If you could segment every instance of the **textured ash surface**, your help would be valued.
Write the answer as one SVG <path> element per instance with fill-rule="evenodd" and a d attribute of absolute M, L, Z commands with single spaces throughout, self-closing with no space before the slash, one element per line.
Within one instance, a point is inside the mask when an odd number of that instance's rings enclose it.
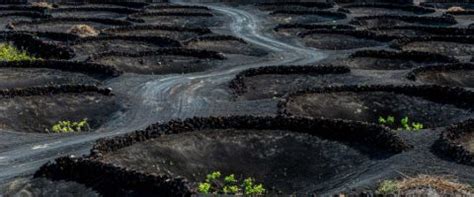
<path fill-rule="evenodd" d="M 336 181 L 346 180 L 361 170 L 361 166 L 371 165 L 372 161 L 368 156 L 362 154 L 350 147 L 333 141 L 322 140 L 316 137 L 284 131 L 254 130 L 205 130 L 189 133 L 171 135 L 130 146 L 106 155 L 101 161 L 150 173 L 166 174 L 174 176 L 182 176 L 196 182 L 202 181 L 206 174 L 212 171 L 219 170 L 225 174 L 234 173 L 238 177 L 253 177 L 262 182 L 269 188 L 275 188 L 287 194 L 302 190 L 309 187 L 324 190 Z"/>
<path fill-rule="evenodd" d="M 118 110 L 119 106 L 115 102 L 113 96 L 106 96 L 96 93 L 83 93 L 79 94 L 71 93 L 60 94 L 45 96 L 32 96 L 8 98 L 4 98 L 0 99 L 0 118 L 2 125 L 2 129 L 11 129 L 16 131 L 31 132 L 46 132 L 45 129 L 49 129 L 57 122 L 63 120 L 79 121 L 87 117 L 92 128 L 96 128 L 108 120 L 112 114 Z"/>
<path fill-rule="evenodd" d="M 335 50 L 344 50 L 361 48 L 370 47 L 380 46 L 384 44 L 381 42 L 369 39 L 362 39 L 347 35 L 329 34 L 313 34 L 305 37 L 304 40 L 307 46 L 320 49 Z"/>
<path fill-rule="evenodd" d="M 180 73 L 197 72 L 207 70 L 219 64 L 215 61 L 206 59 L 202 59 L 193 57 L 181 56 L 168 56 L 151 55 L 147 56 L 138 57 L 116 56 L 108 56 L 99 58 L 94 60 L 94 62 L 117 67 L 120 70 L 127 72 L 145 74 L 159 74 Z"/>
<path fill-rule="evenodd" d="M 343 63 L 354 68 L 349 75 L 307 76 L 303 75 L 287 76 L 270 75 L 253 77 L 248 80 L 249 90 L 241 99 L 233 100 L 232 90 L 228 90 L 228 82 L 239 72 L 248 68 L 273 65 L 296 65 L 313 64 L 325 58 L 330 62 L 350 51 L 332 50 L 370 47 L 387 48 L 388 44 L 370 40 L 332 34 L 309 36 L 304 39 L 296 37 L 296 32 L 284 35 L 271 31 L 276 23 L 347 24 L 350 20 L 335 20 L 319 16 L 271 15 L 252 6 L 210 5 L 214 13 L 219 13 L 216 18 L 190 17 L 143 17 L 146 23 L 208 27 L 220 34 L 231 34 L 245 39 L 251 45 L 271 52 L 270 56 L 260 57 L 239 56 L 234 54 L 247 54 L 257 52 L 244 47 L 227 43 L 217 46 L 206 43 L 195 47 L 206 48 L 216 47 L 234 58 L 208 70 L 196 73 L 169 75 L 126 75 L 104 81 L 105 86 L 110 86 L 120 99 L 130 99 L 130 110 L 123 113 L 114 112 L 115 108 L 108 113 L 101 113 L 108 110 L 108 99 L 85 94 L 50 97 L 1 99 L 2 106 L 12 106 L 3 110 L 3 121 L 18 128 L 4 128 L 0 133 L 0 184 L 8 186 L 9 190 L 2 187 L 0 193 L 17 194 L 42 194 L 53 196 L 59 193 L 67 195 L 67 190 L 93 197 L 96 193 L 76 183 L 32 179 L 17 181 L 23 177 L 28 177 L 43 164 L 61 155 L 76 154 L 87 154 L 95 140 L 131 132 L 159 121 L 197 116 L 242 115 L 276 115 L 278 99 L 270 99 L 275 91 L 277 96 L 302 88 L 318 86 L 359 83 L 392 83 L 399 84 L 414 83 L 405 79 L 406 74 L 415 64 L 399 60 L 361 58 Z M 243 132 L 227 134 L 232 131 L 209 131 L 171 136 L 162 139 L 140 144 L 117 153 L 125 155 L 121 161 L 111 160 L 135 167 L 154 171 L 159 163 L 161 173 L 180 174 L 196 181 L 210 170 L 237 171 L 245 175 L 255 176 L 267 183 L 278 186 L 285 192 L 314 193 L 321 195 L 329 195 L 353 189 L 374 189 L 381 180 L 423 174 L 452 176 L 467 184 L 474 184 L 474 168 L 456 163 L 432 153 L 432 146 L 438 138 L 442 127 L 414 132 L 399 132 L 404 141 L 414 146 L 411 150 L 384 159 L 374 160 L 346 145 L 303 135 L 289 134 L 283 131 Z M 462 109 L 405 96 L 383 94 L 374 96 L 366 95 L 333 95 L 318 97 L 329 102 L 325 112 L 315 110 L 318 114 L 329 115 L 333 112 L 342 112 L 336 117 L 360 118 L 352 115 L 353 106 L 365 105 L 394 113 L 411 113 L 422 121 L 443 126 L 466 117 L 469 113 Z M 48 125 L 57 119 L 65 117 L 64 112 L 70 118 L 81 118 L 86 115 L 96 115 L 102 118 L 113 114 L 111 118 L 99 123 L 101 132 L 96 132 L 66 135 L 53 135 L 28 132 L 36 129 L 27 126 L 34 124 Z M 457 56 L 463 59 L 472 56 L 472 46 L 458 43 L 417 43 L 404 49 L 434 52 Z M 49 72 L 32 69 L 27 72 L 5 71 L 8 81 L 12 81 L 11 75 L 30 79 L 16 79 L 26 86 L 40 84 L 50 80 Z M 81 53 L 85 55 L 117 48 L 121 50 L 155 49 L 143 43 L 134 44 L 120 41 L 118 45 L 110 45 L 103 48 L 99 45 L 89 44 Z M 18 30 L 64 32 L 77 22 L 65 22 L 18 26 Z M 376 20 L 361 23 L 360 28 L 393 25 L 434 25 L 404 22 L 399 20 Z M 452 74 L 443 74 L 443 79 L 435 79 L 445 84 L 455 82 L 464 86 L 471 84 L 470 75 Z M 58 73 L 59 79 L 53 79 L 57 83 L 89 82 L 86 76 Z M 390 11 L 366 9 L 355 9 L 354 15 L 365 15 L 370 13 L 409 14 L 402 11 Z M 133 32 L 129 34 L 144 35 L 157 34 L 184 39 L 194 36 L 183 33 L 175 36 L 172 32 Z M 373 122 L 378 113 L 368 110 L 363 120 Z M 469 18 L 458 21 L 460 26 L 467 26 L 473 22 Z M 112 27 L 104 24 L 85 23 L 100 29 Z M 387 30 L 378 32 L 393 35 L 398 34 L 397 30 Z M 404 31 L 409 36 L 423 34 L 416 31 Z M 253 163 L 252 168 L 244 168 L 249 159 Z M 472 136 L 468 136 L 465 145 L 472 144 Z M 376 104 L 389 102 L 384 109 Z M 21 117 L 17 114 L 22 111 L 29 111 Z M 290 163 L 296 163 L 301 168 L 294 168 Z M 311 106 L 318 106 L 318 102 L 311 101 Z M 213 158 L 212 153 L 219 154 L 220 158 Z M 444 12 L 439 10 L 434 15 L 439 16 Z M 317 47 L 328 50 L 312 49 L 308 47 Z M 375 69 L 366 72 L 358 69 Z M 340 105 L 334 103 L 347 100 Z M 252 161 L 263 161 L 262 165 Z M 9 87 L 9 82 L 1 83 Z M 416 84 L 427 82 L 419 80 Z M 305 103 L 296 103 L 299 107 Z M 272 174 L 280 175 L 276 179 Z M 101 7 L 117 7 L 107 5 Z"/>
<path fill-rule="evenodd" d="M 460 42 L 450 42 L 430 41 L 428 42 L 425 41 L 421 42 L 415 42 L 409 43 L 403 46 L 402 45 L 402 50 L 409 50 L 427 52 L 432 52 L 450 56 L 456 57 L 462 60 L 469 61 L 474 53 L 474 44 L 468 44 Z"/>
<path fill-rule="evenodd" d="M 304 116 L 332 118 L 338 118 L 361 121 L 377 123 L 379 116 L 386 117 L 390 115 L 395 116 L 397 120 L 407 116 L 414 122 L 419 122 L 430 128 L 435 127 L 447 126 L 473 115 L 468 109 L 461 109 L 451 105 L 442 104 L 418 97 L 414 97 L 406 95 L 386 92 L 364 92 L 360 93 L 342 92 L 340 93 L 308 94 L 292 97 L 286 107 L 289 113 L 293 115 Z"/>
<path fill-rule="evenodd" d="M 48 22 L 43 22 L 26 24 L 18 25 L 15 26 L 15 30 L 22 31 L 28 31 L 49 32 L 54 32 L 67 33 L 68 30 L 75 25 L 85 24 L 99 30 L 103 29 L 114 26 L 95 22 L 81 21 L 50 21 Z"/>
<path fill-rule="evenodd" d="M 474 71 L 472 70 L 456 70 L 454 71 L 426 71 L 421 73 L 416 76 L 416 80 L 425 83 L 429 83 L 450 86 L 454 86 L 470 88 L 474 88 Z"/>
<path fill-rule="evenodd" d="M 92 85 L 100 83 L 99 81 L 93 78 L 83 74 L 77 73 L 66 72 L 57 70 L 40 68 L 0 68 L 0 89 L 13 88 L 20 88 L 40 86 L 59 85 L 69 85 L 73 84 L 80 85 L 80 84 L 87 85 Z"/>

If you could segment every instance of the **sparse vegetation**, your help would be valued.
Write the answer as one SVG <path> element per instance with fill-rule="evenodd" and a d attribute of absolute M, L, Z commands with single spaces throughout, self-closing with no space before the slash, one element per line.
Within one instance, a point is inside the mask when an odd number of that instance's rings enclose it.
<path fill-rule="evenodd" d="M 452 7 L 451 7 L 447 9 L 447 12 L 452 12 L 450 13 L 457 12 L 463 12 L 466 10 L 463 8 L 458 6 L 454 6 Z"/>
<path fill-rule="evenodd" d="M 386 180 L 380 183 L 378 187 L 376 192 L 382 195 L 397 194 L 402 194 L 406 191 L 414 189 L 419 189 L 428 188 L 433 189 L 443 194 L 449 194 L 451 195 L 458 194 L 462 196 L 469 196 L 473 194 L 473 190 L 472 186 L 466 184 L 462 184 L 448 179 L 444 177 L 423 175 L 416 177 L 409 177 L 402 180 Z"/>
<path fill-rule="evenodd" d="M 52 128 L 51 128 L 54 133 L 63 133 L 78 132 L 89 131 L 90 129 L 87 119 L 83 119 L 83 120 L 75 122 L 67 120 L 65 121 L 60 121 L 53 125 Z"/>
<path fill-rule="evenodd" d="M 47 2 L 32 2 L 31 5 L 33 7 L 41 8 L 46 9 L 53 9 L 53 5 Z"/>
<path fill-rule="evenodd" d="M 15 61 L 36 60 L 36 58 L 29 55 L 24 51 L 21 51 L 11 45 L 6 43 L 2 43 L 1 45 L 0 43 L 0 61 Z"/>
<path fill-rule="evenodd" d="M 424 128 L 424 126 L 422 123 L 416 122 L 410 122 L 408 117 L 406 116 L 401 119 L 400 120 L 400 124 L 396 124 L 396 120 L 394 116 L 387 116 L 386 118 L 382 116 L 381 115 L 378 119 L 378 123 L 382 125 L 387 126 L 394 129 L 412 131 L 418 131 Z"/>
<path fill-rule="evenodd" d="M 80 37 L 94 37 L 99 35 L 99 31 L 88 25 L 82 24 L 78 24 L 80 25 L 75 25 L 71 27 L 68 31 L 68 33 L 74 34 Z"/>
<path fill-rule="evenodd" d="M 379 194 L 385 195 L 394 194 L 397 192 L 398 192 L 399 189 L 396 181 L 390 180 L 384 180 L 379 186 L 376 192 Z"/>
<path fill-rule="evenodd" d="M 241 182 L 237 180 L 234 174 L 226 175 L 222 181 L 222 175 L 218 170 L 207 175 L 205 182 L 199 183 L 198 188 L 198 193 L 209 194 L 226 194 L 239 195 L 256 196 L 263 195 L 266 191 L 263 184 L 259 184 L 255 183 L 255 179 L 250 177 L 246 178 Z"/>

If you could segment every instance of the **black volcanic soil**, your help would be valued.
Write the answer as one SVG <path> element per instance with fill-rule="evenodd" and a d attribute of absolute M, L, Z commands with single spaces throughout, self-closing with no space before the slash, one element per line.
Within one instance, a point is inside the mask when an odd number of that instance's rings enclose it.
<path fill-rule="evenodd" d="M 103 123 L 107 121 L 110 116 L 120 108 L 113 96 L 107 96 L 99 93 L 91 92 L 83 93 L 65 93 L 40 96 L 19 96 L 11 98 L 0 98 L 0 117 L 1 127 L 24 132 L 37 132 L 44 133 L 59 121 L 64 120 L 79 121 L 86 118 L 93 129 L 98 127 Z"/>
<path fill-rule="evenodd" d="M 281 97 L 296 90 L 314 87 L 318 87 L 330 85 L 344 85 L 366 83 L 370 81 L 370 79 L 365 77 L 348 74 L 328 74 L 315 76 L 300 74 L 290 74 L 286 75 L 274 74 L 265 74 L 245 78 L 244 81 L 246 88 L 246 92 L 238 97 L 242 99 L 254 100 L 270 98 Z"/>
<path fill-rule="evenodd" d="M 436 41 L 414 41 L 401 46 L 401 50 L 407 50 L 426 52 L 430 52 L 437 53 L 449 56 L 453 56 L 462 60 L 466 60 L 467 61 L 471 59 L 474 53 L 474 44 L 462 43 L 462 37 L 459 42 Z"/>
<path fill-rule="evenodd" d="M 134 20 L 142 20 L 145 24 L 156 25 L 173 25 L 180 24 L 186 27 L 197 27 L 195 28 L 204 27 L 219 27 L 225 24 L 224 19 L 216 15 L 207 15 L 199 16 L 201 15 L 193 16 L 192 15 L 188 16 L 185 14 L 189 12 L 170 12 L 171 14 L 166 14 L 166 11 L 165 14 L 154 15 L 152 14 L 145 15 L 139 14 L 133 14 L 129 16 Z M 200 12 L 196 14 L 201 14 Z"/>
<path fill-rule="evenodd" d="M 351 54 L 350 56 L 334 60 L 324 60 L 322 61 L 336 65 L 341 65 L 350 67 L 351 69 L 374 70 L 383 70 L 387 71 L 392 70 L 402 70 L 435 64 L 446 63 L 450 63 L 457 62 L 457 60 L 451 57 L 432 53 L 422 52 L 417 53 L 408 51 L 398 51 L 376 50 L 362 50 Z"/>
<path fill-rule="evenodd" d="M 102 64 L 114 66 L 120 70 L 126 72 L 145 74 L 160 74 L 179 73 L 183 73 L 203 71 L 212 68 L 219 64 L 216 60 L 205 59 L 201 58 L 187 56 L 171 55 L 165 55 L 151 54 L 142 56 L 134 57 L 117 55 L 111 54 L 111 55 L 95 58 L 91 61 Z"/>
<path fill-rule="evenodd" d="M 41 68 L 0 68 L 0 89 L 13 88 L 21 88 L 39 86 L 62 85 L 69 85 L 73 84 L 78 85 L 95 85 L 101 82 L 93 78 L 83 74 L 67 72 L 49 69 Z"/>
<path fill-rule="evenodd" d="M 439 138 L 436 142 L 432 147 L 433 151 L 443 158 L 447 160 L 453 160 L 458 163 L 464 164 L 465 165 L 474 166 L 474 131 L 473 127 L 474 119 L 470 119 L 465 121 L 458 123 L 444 129 Z"/>
<path fill-rule="evenodd" d="M 193 49 L 210 50 L 220 52 L 226 54 L 237 54 L 251 56 L 263 56 L 267 54 L 267 52 L 255 46 L 244 41 L 229 39 L 225 39 L 223 40 L 192 40 L 186 43 L 185 44 L 186 48 Z"/>
<path fill-rule="evenodd" d="M 320 49 L 333 50 L 345 50 L 361 48 L 370 47 L 380 46 L 385 43 L 375 40 L 358 38 L 350 35 L 334 34 L 326 33 L 318 34 L 320 33 L 314 33 L 316 34 L 306 35 L 303 39 L 304 43 L 309 47 Z"/>
<path fill-rule="evenodd" d="M 390 6 L 394 6 L 389 8 L 389 7 L 373 5 L 368 4 L 366 5 L 361 5 L 359 6 L 355 5 L 343 6 L 343 8 L 349 10 L 352 16 L 357 17 L 361 16 L 382 15 L 386 14 L 387 15 L 415 15 L 426 14 L 430 11 L 428 10 L 424 11 L 418 10 L 418 11 L 414 9 L 418 9 L 423 9 L 422 8 L 414 6 L 402 6 L 396 7 L 398 6 L 388 5 Z M 384 4 L 380 4 L 378 5 L 382 5 Z"/>
<path fill-rule="evenodd" d="M 28 23 L 24 23 L 16 24 L 14 22 L 14 29 L 18 31 L 28 31 L 49 32 L 53 32 L 66 33 L 72 26 L 77 25 L 83 24 L 88 25 L 94 28 L 94 29 L 101 30 L 107 28 L 114 27 L 112 26 L 117 26 L 117 24 L 113 24 L 103 23 L 91 21 L 81 21 L 71 20 L 68 18 L 63 18 L 65 19 L 45 20 L 34 20 Z"/>
<path fill-rule="evenodd" d="M 225 174 L 233 173 L 238 177 L 254 177 L 258 182 L 262 182 L 269 189 L 273 188 L 286 194 L 304 190 L 309 187 L 322 189 L 326 189 L 334 183 L 348 178 L 348 174 L 361 170 L 360 166 L 369 164 L 372 160 L 367 156 L 348 146 L 332 141 L 323 140 L 313 136 L 282 131 L 262 130 L 210 130 L 166 136 L 130 146 L 104 156 L 100 161 L 149 173 L 167 174 L 173 177 L 182 176 L 194 182 L 202 182 L 207 173 L 218 170 Z"/>
<path fill-rule="evenodd" d="M 327 22 L 334 21 L 334 19 L 317 15 L 308 15 L 304 16 L 296 15 L 289 15 L 279 14 L 277 15 L 272 15 L 272 20 L 273 20 L 277 23 L 285 24 L 294 23 L 310 24 L 315 23 Z"/>
<path fill-rule="evenodd" d="M 422 98 L 388 92 L 375 92 L 360 92 L 356 93 L 352 92 L 320 93 L 310 93 L 294 96 L 289 98 L 288 103 L 282 107 L 291 115 L 316 117 L 337 118 L 377 123 L 380 116 L 386 117 L 391 115 L 399 120 L 407 115 L 412 122 L 419 122 L 423 124 L 428 128 L 446 126 L 462 120 L 473 114 L 470 110 L 457 107 L 453 105 L 439 103 Z"/>
<path fill-rule="evenodd" d="M 470 35 L 474 32 L 466 28 L 450 27 L 436 27 L 418 26 L 414 25 L 412 26 L 387 27 L 377 27 L 370 29 L 379 34 L 395 37 L 410 37 L 425 36 L 448 35 Z"/>
<path fill-rule="evenodd" d="M 97 197 L 101 195 L 83 185 L 74 182 L 60 181 L 53 181 L 43 178 L 31 180 L 25 179 L 20 179 L 16 180 L 8 185 L 0 188 L 4 196 L 16 196 L 19 194 L 29 195 L 36 196 L 64 196 L 87 197 Z"/>
<path fill-rule="evenodd" d="M 79 7 L 75 8 L 65 8 L 53 9 L 50 14 L 54 17 L 80 17 L 85 18 L 89 17 L 98 18 L 113 18 L 115 19 L 120 18 L 124 18 L 129 14 L 126 12 L 115 11 L 114 9 L 100 9 L 100 7 L 84 8 Z"/>
<path fill-rule="evenodd" d="M 111 39 L 89 39 L 78 42 L 72 45 L 71 47 L 76 55 L 76 56 L 80 57 L 84 56 L 88 56 L 105 52 L 115 52 L 132 53 L 136 52 L 156 50 L 164 47 L 167 44 L 163 44 L 155 42 L 150 42 L 150 40 L 133 40 L 118 38 L 113 38 Z"/>
<path fill-rule="evenodd" d="M 474 153 L 474 133 L 472 130 L 469 134 L 465 135 L 463 139 L 461 141 L 461 145 L 466 148 L 469 152 Z"/>
<path fill-rule="evenodd" d="M 355 18 L 351 23 L 351 24 L 359 26 L 359 28 L 366 28 L 371 29 L 379 27 L 391 27 L 416 25 L 417 26 L 424 26 L 445 27 L 455 25 L 455 21 L 448 20 L 441 17 L 432 17 L 402 16 L 402 18 L 399 18 L 399 15 L 387 15 L 377 16 L 371 15 L 371 16 Z"/>
<path fill-rule="evenodd" d="M 474 88 L 474 70 L 456 70 L 438 71 L 435 70 L 431 71 L 425 71 L 416 75 L 416 81 L 418 81 L 424 83 L 436 84 L 440 85 L 455 86 L 461 87 Z"/>
<path fill-rule="evenodd" d="M 177 26 L 138 26 L 138 27 L 127 29 L 113 29 L 115 28 L 104 30 L 104 34 L 105 33 L 113 35 L 126 36 L 157 36 L 170 38 L 182 41 L 197 37 L 204 34 L 191 28 L 184 28 Z"/>
<path fill-rule="evenodd" d="M 472 70 L 429 71 L 417 73 L 415 81 L 406 79 L 408 73 L 417 68 L 439 63 L 455 63 L 445 59 L 427 58 L 421 61 L 409 57 L 350 56 L 358 49 L 387 50 L 392 38 L 463 35 L 465 39 L 473 33 L 456 29 L 473 26 L 471 16 L 457 15 L 441 15 L 446 11 L 440 10 L 427 15 L 399 8 L 350 7 L 340 8 L 283 5 L 270 8 L 264 12 L 238 7 L 258 17 L 245 16 L 237 19 L 256 19 L 258 27 L 252 31 L 262 30 L 262 34 L 249 37 L 272 46 L 285 46 L 269 39 L 274 36 L 280 41 L 313 48 L 316 57 L 328 55 L 326 62 L 351 67 L 350 73 L 317 75 L 295 74 L 266 74 L 244 78 L 247 92 L 234 102 L 230 101 L 232 90 L 226 90 L 226 80 L 232 77 L 230 73 L 251 67 L 304 61 L 311 55 L 298 50 L 289 54 L 278 53 L 261 58 L 268 52 L 240 39 L 212 38 L 213 33 L 197 33 L 191 30 L 141 29 L 110 31 L 118 26 L 127 28 L 131 25 L 163 25 L 187 28 L 209 28 L 220 34 L 230 34 L 231 30 L 225 29 L 231 19 L 205 8 L 161 7 L 147 7 L 135 14 L 126 15 L 107 11 L 56 11 L 51 14 L 57 17 L 90 17 L 119 20 L 106 22 L 78 21 L 74 19 L 52 20 L 40 19 L 31 23 L 32 17 L 14 17 L 25 22 L 12 26 L 14 30 L 64 32 L 76 24 L 87 24 L 104 31 L 106 37 L 162 36 L 180 41 L 181 47 L 211 50 L 224 54 L 228 61 L 175 55 L 146 55 L 135 57 L 122 55 L 94 56 L 110 51 L 132 54 L 158 50 L 164 47 L 156 42 L 120 39 L 53 43 L 66 45 L 74 50 L 79 61 L 90 61 L 113 66 L 122 71 L 132 73 L 102 83 L 115 86 L 120 96 L 106 95 L 97 92 L 45 94 L 41 95 L 0 97 L 0 153 L 0 168 L 17 169 L 12 172 L 0 172 L 1 181 L 11 173 L 17 175 L 24 172 L 22 168 L 31 168 L 60 153 L 85 152 L 92 139 L 125 133 L 128 128 L 142 128 L 152 121 L 161 121 L 189 115 L 248 114 L 293 115 L 362 121 L 345 125 L 346 121 L 332 122 L 336 125 L 319 124 L 318 119 L 307 119 L 289 127 L 280 119 L 264 120 L 249 126 L 261 117 L 250 117 L 242 122 L 225 122 L 222 117 L 211 120 L 211 125 L 221 129 L 207 129 L 206 118 L 196 118 L 195 123 L 175 121 L 163 127 L 152 125 L 144 130 L 134 131 L 102 144 L 109 152 L 93 149 L 90 156 L 79 157 L 99 165 L 83 162 L 60 166 L 53 173 L 64 172 L 64 179 L 84 178 L 87 186 L 99 192 L 110 189 L 121 195 L 146 196 L 126 191 L 160 187 L 162 183 L 173 183 L 179 175 L 189 179 L 194 187 L 207 173 L 218 170 L 226 174 L 234 173 L 239 177 L 254 177 L 265 185 L 271 195 L 280 193 L 307 196 L 314 193 L 324 196 L 338 194 L 341 190 L 364 189 L 373 191 L 382 180 L 422 174 L 453 176 L 469 184 L 474 184 L 474 168 L 437 155 L 432 149 L 443 127 L 473 117 L 474 107 L 450 104 L 466 94 L 432 95 L 434 100 L 387 91 L 342 92 L 291 94 L 309 88 L 324 88 L 342 85 L 430 83 L 463 87 L 456 90 L 470 91 L 474 84 Z M 94 84 L 100 81 L 83 74 L 40 68 L 0 68 L 0 88 L 22 88 L 47 85 Z M 5 193 L 0 185 L 0 192 L 7 196 L 23 195 L 64 196 L 93 196 L 98 194 L 82 185 L 72 182 L 32 179 L 27 183 L 14 183 Z M 417 51 L 442 54 L 449 58 L 474 61 L 474 44 L 463 43 L 463 37 L 457 41 L 416 40 L 393 48 L 397 52 Z M 116 122 L 124 124 L 132 117 L 130 126 L 107 131 L 98 135 L 92 133 L 63 141 L 63 136 L 45 133 L 58 120 L 80 120 L 87 117 L 94 130 L 106 126 L 120 127 Z M 382 128 L 368 123 L 377 123 L 378 117 L 392 115 L 399 119 L 407 115 L 411 121 L 420 122 L 428 128 L 418 132 L 392 132 L 370 133 Z M 161 102 L 151 106 L 141 104 L 145 95 L 156 100 L 152 94 L 139 87 L 151 84 L 170 92 L 172 98 L 194 101 L 177 105 L 174 112 L 175 103 Z M 216 72 L 205 73 L 206 79 L 199 82 L 202 74 L 162 76 L 174 86 L 158 82 L 161 77 L 142 75 L 196 72 L 219 67 Z M 298 28 L 272 35 L 273 23 L 286 24 L 327 25 L 318 27 Z M 135 109 L 122 117 L 113 116 L 123 107 L 123 96 L 136 96 Z M 374 144 L 391 146 L 394 141 L 407 146 L 394 154 L 386 155 L 383 148 L 370 146 Z M 60 141 L 58 147 L 47 147 L 33 157 L 28 156 L 30 145 L 40 145 Z M 458 145 L 473 153 L 473 134 L 465 134 Z M 311 135 L 294 132 L 315 125 L 321 125 L 328 130 L 311 129 Z M 419 27 L 457 28 L 452 30 L 432 32 Z M 210 106 L 203 110 L 186 111 L 198 105 Z M 13 18 L 0 16 L 0 26 Z M 94 5 L 105 9 L 123 7 L 110 5 Z M 261 129 L 269 125 L 279 125 L 275 130 Z M 242 36 L 252 34 L 245 25 Z M 171 193 L 180 190 L 172 185 L 167 192 Z M 308 32 L 321 29 L 327 30 L 304 36 Z M 228 124 L 245 129 L 226 129 Z M 157 174 L 170 175 L 169 179 L 163 180 Z M 383 15 L 365 19 L 353 17 Z M 127 170 L 138 170 L 145 173 L 135 172 L 127 174 Z M 355 123 L 371 127 L 366 130 Z M 392 138 L 383 138 L 388 133 L 393 134 Z M 104 167 L 102 162 L 116 165 Z M 348 34 L 335 32 L 346 29 Z M 146 10 L 158 14 L 143 14 Z M 355 31 L 365 33 L 352 36 Z M 86 142 L 77 145 L 76 140 Z"/>
<path fill-rule="evenodd" d="M 14 21 L 30 21 L 39 18 L 46 17 L 43 15 L 38 13 L 30 12 L 10 12 L 12 13 L 1 12 L 0 17 L 0 30 L 6 30 L 8 24 Z"/>

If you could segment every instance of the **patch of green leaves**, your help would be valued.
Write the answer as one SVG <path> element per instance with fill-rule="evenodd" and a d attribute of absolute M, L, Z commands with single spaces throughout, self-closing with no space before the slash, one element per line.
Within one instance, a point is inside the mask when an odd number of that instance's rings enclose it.
<path fill-rule="evenodd" d="M 200 183 L 198 186 L 198 192 L 200 193 L 207 194 L 209 193 L 211 188 L 211 184 L 207 183 Z"/>
<path fill-rule="evenodd" d="M 397 183 L 395 181 L 391 180 L 386 180 L 382 182 L 377 189 L 376 193 L 383 195 L 395 194 L 399 189 Z"/>
<path fill-rule="evenodd" d="M 393 116 L 388 116 L 385 118 L 381 116 L 380 116 L 378 120 L 379 124 L 386 125 L 391 125 L 395 124 L 395 117 Z"/>
<path fill-rule="evenodd" d="M 198 186 L 198 192 L 204 194 L 220 194 L 243 195 L 247 195 L 254 196 L 263 195 L 266 191 L 263 184 L 256 184 L 254 178 L 249 177 L 241 181 L 236 178 L 234 174 L 231 174 L 222 178 L 222 174 L 218 171 L 210 172 L 206 177 L 205 182 L 199 183 Z"/>
<path fill-rule="evenodd" d="M 401 119 L 400 120 L 400 124 L 397 126 L 395 117 L 393 116 L 387 116 L 386 118 L 382 116 L 381 115 L 378 119 L 378 123 L 382 125 L 386 126 L 400 130 L 414 131 L 418 131 L 424 128 L 424 126 L 422 123 L 416 122 L 410 122 L 409 118 L 406 116 Z"/>
<path fill-rule="evenodd" d="M 54 133 L 65 133 L 76 132 L 89 131 L 90 129 L 90 127 L 88 123 L 87 118 L 84 119 L 76 122 L 67 120 L 65 121 L 60 121 L 53 125 L 51 129 Z"/>
<path fill-rule="evenodd" d="M 264 193 L 265 191 L 265 190 L 262 184 L 256 184 L 254 179 L 252 178 L 246 178 L 244 181 L 243 186 L 244 190 L 244 194 L 247 195 L 260 195 Z"/>
<path fill-rule="evenodd" d="M 0 44 L 0 61 L 31 61 L 36 60 L 36 58 L 29 55 L 24 51 L 21 51 L 9 44 L 3 43 L 4 44 Z"/>

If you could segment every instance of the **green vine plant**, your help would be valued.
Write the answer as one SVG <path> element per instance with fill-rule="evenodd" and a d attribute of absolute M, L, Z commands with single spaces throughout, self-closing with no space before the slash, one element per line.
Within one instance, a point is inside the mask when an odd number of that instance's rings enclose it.
<path fill-rule="evenodd" d="M 33 61 L 38 59 L 32 56 L 31 56 L 24 51 L 21 51 L 9 44 L 3 43 L 1 44 L 0 45 L 0 61 Z"/>
<path fill-rule="evenodd" d="M 51 127 L 52 132 L 57 133 L 64 133 L 79 132 L 90 131 L 90 127 L 87 118 L 84 119 L 76 122 L 67 120 L 65 121 L 59 121 Z"/>
<path fill-rule="evenodd" d="M 376 191 L 377 194 L 386 195 L 394 194 L 398 192 L 399 189 L 397 184 L 396 181 L 392 180 L 384 180 L 379 186 Z"/>
<path fill-rule="evenodd" d="M 397 126 L 395 117 L 393 116 L 389 116 L 385 117 L 381 116 L 378 119 L 378 123 L 385 126 L 392 128 L 396 128 L 398 130 L 417 131 L 424 129 L 424 125 L 422 123 L 416 122 L 410 122 L 409 118 L 406 116 L 401 119 L 400 118 L 400 122 L 399 126 Z"/>
<path fill-rule="evenodd" d="M 214 171 L 207 175 L 205 181 L 198 184 L 198 192 L 202 194 L 221 194 L 234 195 L 257 196 L 264 195 L 266 190 L 262 184 L 257 184 L 254 178 L 249 177 L 245 179 L 240 181 L 236 178 L 234 174 L 231 174 L 227 176 L 223 177 L 220 171 Z"/>

